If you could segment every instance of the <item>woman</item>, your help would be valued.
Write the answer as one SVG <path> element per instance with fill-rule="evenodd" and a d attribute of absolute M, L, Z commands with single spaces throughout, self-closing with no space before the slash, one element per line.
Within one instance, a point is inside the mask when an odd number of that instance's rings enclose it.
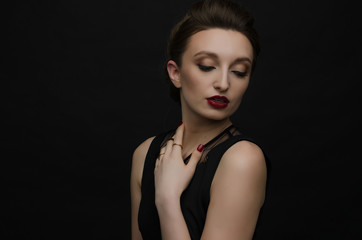
<path fill-rule="evenodd" d="M 256 144 L 246 139 L 232 123 L 230 117 L 237 109 L 248 86 L 259 50 L 257 34 L 253 28 L 253 17 L 243 8 L 237 4 L 226 0 L 213 0 L 194 3 L 189 12 L 174 28 L 171 34 L 168 47 L 168 59 L 166 67 L 170 83 L 171 95 L 176 101 L 181 101 L 182 121 L 178 128 L 151 138 L 142 143 L 134 152 L 131 176 L 132 229 L 132 239 L 252 239 L 260 210 L 264 202 L 267 172 L 264 154 Z"/>

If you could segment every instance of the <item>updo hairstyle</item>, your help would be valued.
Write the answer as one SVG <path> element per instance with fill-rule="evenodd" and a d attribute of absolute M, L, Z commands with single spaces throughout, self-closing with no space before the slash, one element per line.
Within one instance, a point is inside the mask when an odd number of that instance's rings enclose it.
<path fill-rule="evenodd" d="M 260 49 L 258 35 L 253 26 L 254 19 L 250 12 L 245 8 L 237 3 L 227 0 L 205 0 L 193 3 L 189 11 L 182 20 L 175 25 L 171 31 L 168 43 L 166 65 L 169 60 L 174 60 L 180 68 L 182 65 L 182 56 L 186 49 L 190 37 L 198 32 L 209 29 L 216 28 L 238 31 L 248 38 L 253 48 L 253 54 L 252 71 L 254 70 L 257 56 L 258 56 Z M 166 66 L 166 80 L 170 85 L 170 97 L 178 103 L 180 100 L 180 96 L 179 89 L 173 85 L 169 77 Z"/>

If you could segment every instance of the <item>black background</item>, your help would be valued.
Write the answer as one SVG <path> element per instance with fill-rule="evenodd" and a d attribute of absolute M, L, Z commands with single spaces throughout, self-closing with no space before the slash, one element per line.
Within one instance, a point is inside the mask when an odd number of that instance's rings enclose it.
<path fill-rule="evenodd" d="M 145 139 L 178 124 L 181 118 L 178 107 L 168 96 L 168 89 L 164 82 L 163 67 L 167 37 L 172 26 L 182 17 L 192 1 L 74 1 L 11 1 L 10 5 L 2 7 L 2 34 L 1 107 L 2 111 L 1 156 L 1 189 L 3 202 L 1 206 L 1 239 L 48 239 L 78 238 L 83 239 L 130 239 L 130 208 L 129 181 L 132 151 Z M 260 239 L 362 239 L 361 182 L 359 144 L 360 105 L 359 84 L 361 80 L 361 19 L 357 1 L 266 1 L 243 1 L 254 14 L 256 27 L 261 37 L 262 50 L 253 79 L 241 106 L 232 120 L 246 133 L 258 141 L 272 161 L 270 196 L 265 206 L 265 214 Z"/>

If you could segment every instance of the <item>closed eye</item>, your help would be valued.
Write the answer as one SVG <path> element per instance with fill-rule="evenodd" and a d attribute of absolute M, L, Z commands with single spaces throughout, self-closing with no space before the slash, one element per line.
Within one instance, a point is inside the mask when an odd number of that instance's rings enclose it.
<path fill-rule="evenodd" d="M 236 76 L 242 78 L 247 76 L 249 74 L 247 72 L 233 71 L 232 71 Z"/>
<path fill-rule="evenodd" d="M 200 70 L 205 71 L 203 72 L 208 72 L 216 68 L 212 66 L 207 66 L 199 64 L 197 64 Z"/>

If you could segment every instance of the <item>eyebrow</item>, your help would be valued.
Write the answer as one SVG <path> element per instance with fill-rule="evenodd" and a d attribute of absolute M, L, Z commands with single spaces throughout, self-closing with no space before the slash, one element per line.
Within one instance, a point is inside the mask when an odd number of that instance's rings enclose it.
<path fill-rule="evenodd" d="M 214 59 L 218 59 L 218 57 L 215 53 L 206 51 L 201 51 L 197 53 L 193 56 L 196 57 L 200 55 L 206 55 Z M 246 57 L 242 57 L 235 59 L 233 62 L 233 64 L 241 62 L 250 62 L 248 63 L 252 64 L 252 60 L 251 62 L 250 58 Z"/>
<path fill-rule="evenodd" d="M 193 56 L 196 57 L 200 55 L 206 55 L 212 58 L 218 59 L 217 58 L 219 57 L 214 53 L 206 51 L 201 51 L 197 53 Z"/>

